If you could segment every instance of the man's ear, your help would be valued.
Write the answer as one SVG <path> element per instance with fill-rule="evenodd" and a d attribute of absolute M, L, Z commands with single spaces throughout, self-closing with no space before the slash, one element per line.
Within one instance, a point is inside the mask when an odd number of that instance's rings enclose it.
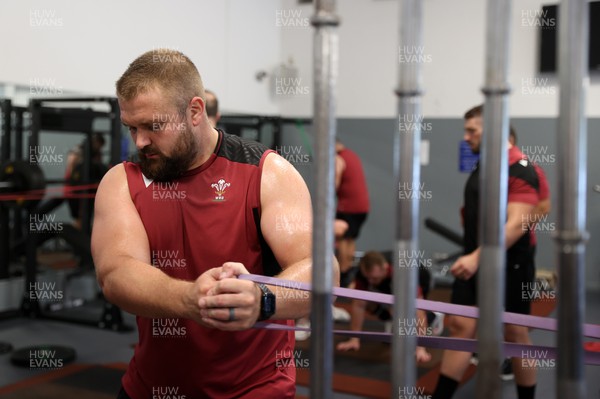
<path fill-rule="evenodd" d="M 205 102 L 201 97 L 197 96 L 190 100 L 190 107 L 192 122 L 193 126 L 197 126 L 204 117 L 205 109 Z"/>

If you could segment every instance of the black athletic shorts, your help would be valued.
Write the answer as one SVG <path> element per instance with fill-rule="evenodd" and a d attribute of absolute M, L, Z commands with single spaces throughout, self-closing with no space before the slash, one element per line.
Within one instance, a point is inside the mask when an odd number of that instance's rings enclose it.
<path fill-rule="evenodd" d="M 336 219 L 341 219 L 348 223 L 349 226 L 345 233 L 344 232 L 343 238 L 349 238 L 354 239 L 358 238 L 361 228 L 367 217 L 368 213 L 350 213 L 336 212 Z"/>
<path fill-rule="evenodd" d="M 526 253 L 514 254 L 510 252 L 507 258 L 505 293 L 505 311 L 514 313 L 525 314 L 530 314 L 531 308 L 531 295 L 526 294 L 533 286 L 535 278 L 535 267 L 533 257 L 534 250 L 533 249 Z M 477 306 L 477 282 L 478 272 L 470 280 L 455 279 L 453 285 L 452 290 L 451 303 L 455 304 L 471 306 Z"/>

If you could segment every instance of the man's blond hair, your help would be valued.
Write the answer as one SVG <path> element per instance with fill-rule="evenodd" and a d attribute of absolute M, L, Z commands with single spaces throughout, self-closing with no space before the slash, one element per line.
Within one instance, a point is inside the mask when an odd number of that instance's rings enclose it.
<path fill-rule="evenodd" d="M 205 93 L 201 77 L 196 67 L 190 59 L 179 51 L 167 49 L 157 49 L 146 52 L 133 61 L 116 83 L 117 96 L 125 101 L 129 101 L 153 88 L 158 88 L 167 98 L 168 103 L 174 106 L 180 114 L 184 115 L 190 100 L 194 97 L 200 97 L 205 101 Z"/>

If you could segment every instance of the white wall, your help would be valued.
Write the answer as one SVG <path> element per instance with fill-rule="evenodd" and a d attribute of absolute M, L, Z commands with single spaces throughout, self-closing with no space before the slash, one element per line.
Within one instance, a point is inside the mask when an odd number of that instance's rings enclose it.
<path fill-rule="evenodd" d="M 226 110 L 249 113 L 299 115 L 306 116 L 312 114 L 313 27 L 306 23 L 314 11 L 312 5 L 298 5 L 296 0 L 177 0 L 173 1 L 149 0 L 142 3 L 130 0 L 77 1 L 61 0 L 6 0 L 0 3 L 0 67 L 0 82 L 29 85 L 31 81 L 51 82 L 65 91 L 110 95 L 114 94 L 114 83 L 132 59 L 146 50 L 159 47 L 177 48 L 189 55 L 199 68 L 207 86 L 218 93 Z M 397 99 L 393 92 L 397 81 L 398 63 L 398 2 L 393 0 L 338 0 L 340 53 L 337 114 L 341 117 L 394 117 Z M 459 117 L 466 108 L 482 100 L 485 2 L 478 0 L 425 0 L 424 55 L 431 61 L 423 63 L 423 113 L 429 117 Z M 538 30 L 522 18 L 540 9 L 543 0 L 521 0 L 513 4 L 511 67 L 510 81 L 513 91 L 510 101 L 511 115 L 517 117 L 553 116 L 557 115 L 558 91 L 552 79 L 535 81 L 542 87 L 531 85 L 532 79 L 545 78 L 536 75 Z M 271 81 L 273 68 L 291 59 L 298 70 L 299 84 L 304 91 L 292 96 L 273 96 Z M 600 77 L 596 77 L 589 88 L 587 105 L 589 116 L 600 117 Z M 271 75 L 260 83 L 254 76 L 259 71 L 265 71 Z M 33 26 L 37 21 L 61 26 Z"/>
<path fill-rule="evenodd" d="M 423 54 L 427 56 L 423 66 L 423 113 L 429 117 L 460 117 L 467 108 L 484 100 L 480 90 L 484 82 L 485 2 L 480 0 L 424 0 L 424 19 Z M 337 115 L 341 117 L 393 117 L 396 111 L 396 99 L 392 92 L 396 85 L 399 62 L 398 51 L 398 2 L 391 0 L 344 0 L 337 3 L 341 24 L 339 28 L 340 43 Z M 552 117 L 558 114 L 558 90 L 555 79 L 537 75 L 538 29 L 529 20 L 531 13 L 541 10 L 541 5 L 556 2 L 544 0 L 520 0 L 513 2 L 510 65 L 510 83 L 513 91 L 510 100 L 510 115 L 516 117 Z M 313 28 L 305 29 L 284 29 L 282 40 L 283 56 L 290 55 L 300 62 L 301 75 L 310 81 L 312 77 L 312 48 Z M 282 105 L 285 114 L 310 115 L 312 111 L 312 96 L 299 96 Z M 587 116 L 600 117 L 600 77 L 594 77 L 588 90 Z M 297 7 L 294 0 L 283 0 L 284 8 Z M 311 6 L 302 6 L 306 14 L 313 15 Z"/>
<path fill-rule="evenodd" d="M 200 70 L 206 86 L 217 92 L 225 109 L 243 112 L 278 113 L 278 106 L 254 79 L 255 71 L 273 66 L 279 62 L 280 36 L 274 21 L 274 10 L 278 8 L 279 0 L 252 1 L 238 0 L 179 0 L 171 1 L 149 0 L 143 2 L 128 0 L 76 1 L 60 0 L 43 1 L 27 0 L 5 0 L 0 3 L 0 74 L 0 82 L 29 86 L 31 81 L 46 83 L 62 90 L 107 95 L 114 95 L 114 83 L 133 59 L 145 51 L 155 48 L 164 47 L 179 49 L 191 58 Z"/>

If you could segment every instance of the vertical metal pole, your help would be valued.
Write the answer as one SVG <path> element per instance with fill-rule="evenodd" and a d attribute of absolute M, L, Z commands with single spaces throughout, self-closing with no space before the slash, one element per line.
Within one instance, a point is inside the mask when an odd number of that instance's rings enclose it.
<path fill-rule="evenodd" d="M 0 275 L 0 280 L 6 279 L 10 276 L 9 272 L 11 255 L 10 246 L 10 230 L 9 221 L 10 215 L 8 207 L 0 205 Z"/>
<path fill-rule="evenodd" d="M 2 120 L 0 127 L 0 166 L 11 159 L 11 137 L 12 133 L 11 124 L 11 119 L 12 111 L 11 100 L 4 99 L 0 101 L 0 109 Z M 5 279 L 9 277 L 10 245 L 9 246 L 10 238 L 9 219 L 10 215 L 8 207 L 0 206 L 0 252 L 3 256 L 0 256 L 0 279 Z"/>
<path fill-rule="evenodd" d="M 314 122 L 316 134 L 315 143 L 316 173 L 313 239 L 312 304 L 311 322 L 313 338 L 310 351 L 311 367 L 311 397 L 323 399 L 332 397 L 333 350 L 332 288 L 333 282 L 333 223 L 335 215 L 334 210 L 334 153 L 336 124 L 334 91 L 337 78 L 338 45 L 336 28 L 340 22 L 335 14 L 335 0 L 317 0 L 315 6 L 315 14 L 310 21 L 316 29 L 314 39 Z"/>
<path fill-rule="evenodd" d="M 110 160 L 110 164 L 114 166 L 118 164 L 122 161 L 121 147 L 122 145 L 121 141 L 122 137 L 122 127 L 120 117 L 120 109 L 118 103 L 118 99 L 109 99 L 109 103 L 111 110 L 111 131 L 110 135 L 111 141 Z"/>
<path fill-rule="evenodd" d="M 23 124 L 24 114 L 26 110 L 25 108 L 17 107 L 13 108 L 15 112 L 14 133 L 14 159 L 23 159 Z M 11 231 L 15 242 L 23 239 L 27 233 L 25 232 L 27 224 L 23 222 L 23 210 L 19 209 L 12 210 L 13 220 L 13 224 L 16 228 Z"/>
<path fill-rule="evenodd" d="M 38 100 L 33 99 L 30 100 L 29 109 L 31 117 L 31 123 L 29 135 L 28 140 L 28 146 L 26 156 L 28 160 L 33 147 L 34 148 L 38 146 L 39 142 L 39 135 L 41 128 L 41 124 L 42 102 Z"/>
<path fill-rule="evenodd" d="M 11 119 L 12 113 L 12 104 L 10 99 L 4 99 L 0 101 L 0 109 L 2 120 L 0 128 L 0 138 L 1 142 L 0 147 L 0 164 L 6 162 L 11 159 L 11 147 L 12 125 Z"/>
<path fill-rule="evenodd" d="M 509 61 L 511 0 L 487 0 L 486 43 L 485 86 L 482 90 L 485 95 L 484 118 L 481 155 L 479 219 L 479 240 L 481 247 L 478 274 L 478 302 L 480 310 L 477 332 L 478 340 L 479 371 L 476 383 L 477 398 L 498 399 L 502 397 L 502 384 L 498 374 L 503 357 L 502 343 L 503 335 L 501 316 L 504 307 L 505 265 L 506 254 L 505 241 L 506 204 L 508 180 L 508 128 L 507 97 L 510 91 L 507 79 Z"/>
<path fill-rule="evenodd" d="M 589 9 L 587 0 L 563 0 L 559 8 L 559 68 L 560 90 L 557 144 L 560 152 L 558 158 L 558 216 L 557 223 L 558 231 L 555 237 L 557 245 L 558 283 L 558 328 L 557 341 L 558 351 L 557 374 L 557 398 L 587 398 L 584 376 L 582 323 L 584 315 L 584 281 L 586 228 L 586 206 L 587 122 L 585 116 L 585 95 L 588 82 L 587 67 Z"/>
<path fill-rule="evenodd" d="M 393 314 L 394 318 L 392 348 L 392 397 L 405 396 L 405 393 L 412 392 L 416 384 L 416 375 L 415 354 L 417 337 L 400 335 L 399 325 L 416 325 L 417 266 L 420 260 L 415 258 L 418 249 L 419 199 L 421 190 L 420 181 L 420 123 L 406 123 L 404 122 L 421 120 L 420 98 L 421 92 L 421 62 L 405 62 L 400 58 L 401 54 L 422 54 L 422 26 L 423 4 L 421 0 L 400 0 L 399 60 L 399 80 L 396 92 L 398 99 L 398 124 L 395 136 L 394 157 L 394 173 L 398 196 L 396 215 L 396 238 L 394 248 L 394 266 L 393 281 L 394 301 Z M 401 260 L 409 267 L 400 267 Z"/>
<path fill-rule="evenodd" d="M 83 160 L 81 172 L 81 184 L 86 185 L 90 184 L 91 180 L 90 176 L 91 172 L 92 156 L 92 132 L 87 132 L 85 136 L 86 137 L 84 141 L 82 150 Z M 85 234 L 91 236 L 91 211 L 92 201 L 88 198 L 83 198 L 79 201 L 81 224 L 81 231 Z"/>
<path fill-rule="evenodd" d="M 15 110 L 15 125 L 14 148 L 14 159 L 23 159 L 23 142 L 24 120 L 24 114 L 28 109 L 19 107 Z M 28 153 L 26 158 L 28 159 Z"/>

